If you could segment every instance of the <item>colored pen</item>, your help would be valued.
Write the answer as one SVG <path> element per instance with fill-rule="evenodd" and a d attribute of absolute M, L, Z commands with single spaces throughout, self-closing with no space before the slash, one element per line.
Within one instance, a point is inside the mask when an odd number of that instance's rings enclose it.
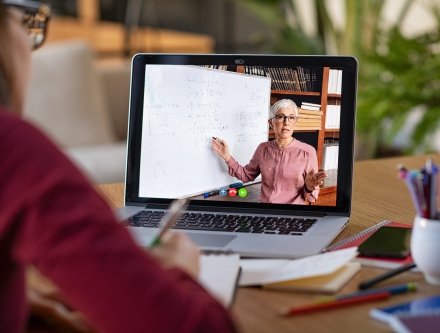
<path fill-rule="evenodd" d="M 280 312 L 280 315 L 286 316 L 289 315 L 293 315 L 307 313 L 329 309 L 337 308 L 354 304 L 357 304 L 372 301 L 386 299 L 392 296 L 390 292 L 384 291 L 380 293 L 371 294 L 356 296 L 349 298 L 341 299 L 337 299 L 332 301 L 328 301 L 315 303 L 308 305 L 290 308 L 284 310 Z"/>
<path fill-rule="evenodd" d="M 239 182 L 231 184 L 227 187 L 232 188 L 239 188 L 244 186 L 245 185 L 241 182 Z"/>
<path fill-rule="evenodd" d="M 330 301 L 346 299 L 363 295 L 376 294 L 374 293 L 388 292 L 392 295 L 400 294 L 417 290 L 417 286 L 415 282 L 410 282 L 405 284 L 393 285 L 388 287 L 378 288 L 367 290 L 358 291 L 334 296 L 326 297 L 319 300 L 324 301 Z"/>
<path fill-rule="evenodd" d="M 423 213 L 421 208 L 420 201 L 416 192 L 416 189 L 413 182 L 411 180 L 412 177 L 410 172 L 403 165 L 399 164 L 398 167 L 398 176 L 403 180 L 404 180 L 409 192 L 418 216 L 423 216 Z"/>
<path fill-rule="evenodd" d="M 437 217 L 437 180 L 438 168 L 431 159 L 428 159 L 426 163 L 426 167 L 425 168 L 427 176 L 428 187 L 429 207 L 430 207 L 429 216 L 430 219 L 436 219 Z"/>
<path fill-rule="evenodd" d="M 360 283 L 359 288 L 361 290 L 367 289 L 378 283 L 390 278 L 401 273 L 409 270 L 417 266 L 416 265 L 415 263 L 410 263 L 412 264 L 405 265 L 395 269 L 387 271 L 386 273 L 377 276 L 369 280 Z"/>
<path fill-rule="evenodd" d="M 398 176 L 405 181 L 409 191 L 418 216 L 435 220 L 438 218 L 439 213 L 438 208 L 437 195 L 439 190 L 438 177 L 438 168 L 430 158 L 425 162 L 425 166 L 419 170 L 413 170 L 409 171 L 401 165 L 398 166 Z"/>
<path fill-rule="evenodd" d="M 343 306 L 365 302 L 375 300 L 388 298 L 392 295 L 415 291 L 417 287 L 416 283 L 411 282 L 406 284 L 397 285 L 385 288 L 381 288 L 339 295 L 331 297 L 322 298 L 316 302 L 305 306 L 301 306 L 292 308 L 282 311 L 282 314 L 286 315 L 290 315 L 335 308 Z"/>
<path fill-rule="evenodd" d="M 177 222 L 185 210 L 188 203 L 188 199 L 182 199 L 178 199 L 173 202 L 170 207 L 168 213 L 164 217 L 161 222 L 160 229 L 157 235 L 153 239 L 150 244 L 150 249 L 160 244 L 162 238 L 166 231 L 174 226 Z"/>
<path fill-rule="evenodd" d="M 207 192 L 202 195 L 204 196 L 202 197 L 207 198 L 211 196 L 219 194 L 219 190 L 212 190 L 214 191 Z"/>

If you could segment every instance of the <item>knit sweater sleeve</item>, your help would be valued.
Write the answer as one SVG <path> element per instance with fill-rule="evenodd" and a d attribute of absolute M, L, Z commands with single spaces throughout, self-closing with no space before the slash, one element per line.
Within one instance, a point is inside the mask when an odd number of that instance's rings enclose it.
<path fill-rule="evenodd" d="M 127 230 L 117 223 L 109 207 L 90 185 L 85 178 L 59 150 L 42 134 L 32 126 L 0 111 L 0 150 L 2 157 L 0 164 L 0 236 L 0 269 L 3 281 L 16 277 L 22 277 L 27 264 L 33 264 L 59 287 L 69 302 L 86 316 L 93 327 L 100 332 L 230 332 L 235 330 L 227 311 L 187 274 L 178 269 L 163 270 L 155 260 L 135 245 Z M 15 321 L 0 311 L 0 327 L 5 327 L 2 323 L 9 323 L 10 333 L 22 331 L 25 311 L 23 291 L 23 279 L 17 278 L 8 289 L 0 288 L 0 307 L 4 308 L 10 304 L 19 311 Z"/>

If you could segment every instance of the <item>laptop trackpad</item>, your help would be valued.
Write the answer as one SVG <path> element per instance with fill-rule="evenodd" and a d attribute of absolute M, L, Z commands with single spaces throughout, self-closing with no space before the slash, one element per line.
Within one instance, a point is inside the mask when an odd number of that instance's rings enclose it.
<path fill-rule="evenodd" d="M 188 232 L 186 233 L 191 239 L 191 240 L 201 247 L 214 247 L 219 248 L 224 247 L 234 239 L 237 237 L 234 235 L 216 235 L 212 234 L 192 233 Z"/>

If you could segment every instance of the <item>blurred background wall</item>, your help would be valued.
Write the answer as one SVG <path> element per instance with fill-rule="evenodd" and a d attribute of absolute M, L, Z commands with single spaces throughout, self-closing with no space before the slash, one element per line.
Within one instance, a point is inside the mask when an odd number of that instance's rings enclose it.
<path fill-rule="evenodd" d="M 440 133 L 438 129 L 440 116 L 440 10 L 440 0 L 193 0 L 49 0 L 56 13 L 49 36 L 49 41 L 58 41 L 70 38 L 82 38 L 91 43 L 100 59 L 117 58 L 129 59 L 130 55 L 137 52 L 254 53 L 321 54 L 347 54 L 356 56 L 360 64 L 357 117 L 357 159 L 361 158 L 440 151 Z"/>

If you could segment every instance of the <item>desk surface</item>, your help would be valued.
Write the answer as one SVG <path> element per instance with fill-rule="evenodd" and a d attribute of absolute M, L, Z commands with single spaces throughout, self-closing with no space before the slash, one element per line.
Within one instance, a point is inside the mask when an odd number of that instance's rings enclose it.
<path fill-rule="evenodd" d="M 440 293 L 440 288 L 426 284 L 421 274 L 408 272 L 397 276 L 381 285 L 403 283 L 415 280 L 419 285 L 419 291 L 413 294 L 397 295 L 386 301 L 380 301 L 362 304 L 340 309 L 287 318 L 280 318 L 276 313 L 281 308 L 308 302 L 320 296 L 286 292 L 268 291 L 257 288 L 239 288 L 232 312 L 240 332 L 256 333 L 263 332 L 391 332 L 388 326 L 370 318 L 368 313 L 372 307 L 384 306 L 407 301 L 411 299 Z M 396 165 L 401 162 L 409 168 L 419 168 L 425 163 L 427 156 L 416 156 L 356 162 L 354 170 L 353 201 L 350 223 L 338 237 L 336 241 L 356 233 L 384 219 L 389 219 L 411 224 L 415 213 L 404 183 L 397 179 Z M 123 205 L 123 188 L 121 184 L 100 185 L 99 189 L 115 209 Z M 363 268 L 341 292 L 356 291 L 357 283 L 384 271 L 377 268 Z M 433 160 L 440 164 L 440 155 L 433 155 Z"/>

